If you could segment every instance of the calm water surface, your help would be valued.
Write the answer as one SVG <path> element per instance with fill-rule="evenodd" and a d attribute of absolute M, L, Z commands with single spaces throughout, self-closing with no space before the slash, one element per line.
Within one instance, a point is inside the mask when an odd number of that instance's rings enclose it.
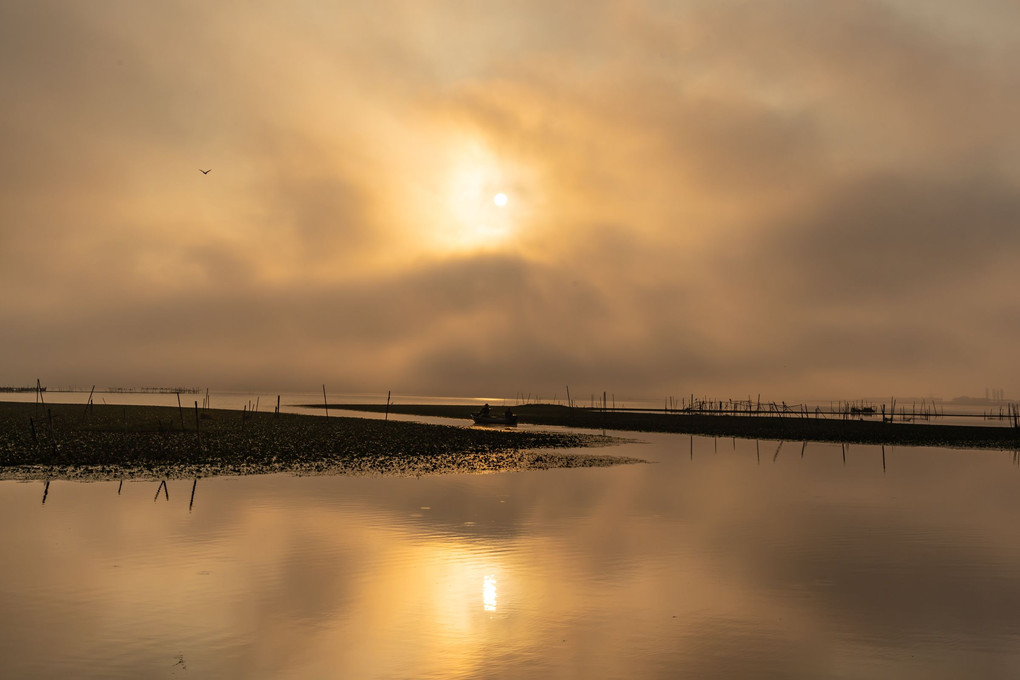
<path fill-rule="evenodd" d="M 0 675 L 5 677 L 240 678 L 696 677 L 855 678 L 1006 678 L 1020 675 L 1020 472 L 1010 453 L 896 448 L 868 447 L 830 445 L 790 443 L 766 442 L 644 434 L 610 451 L 655 461 L 645 465 L 484 475 L 411 478 L 274 476 L 198 479 L 192 506 L 192 480 L 171 481 L 158 498 L 156 482 L 92 483 L 51 482 L 43 504 L 44 483 L 0 482 Z"/>

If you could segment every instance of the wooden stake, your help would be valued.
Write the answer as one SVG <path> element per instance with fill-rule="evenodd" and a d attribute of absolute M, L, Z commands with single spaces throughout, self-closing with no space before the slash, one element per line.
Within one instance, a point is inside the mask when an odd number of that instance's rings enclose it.
<path fill-rule="evenodd" d="M 195 406 L 195 411 L 196 433 L 198 445 L 200 448 L 201 446 L 200 428 L 199 421 L 199 409 L 197 400 L 194 402 Z"/>
<path fill-rule="evenodd" d="M 327 419 L 328 417 L 328 402 L 326 398 L 326 391 L 324 383 L 322 386 L 324 400 L 325 416 Z"/>
<path fill-rule="evenodd" d="M 87 402 L 84 409 L 83 414 L 83 421 L 85 420 L 89 412 L 89 407 L 91 406 L 93 393 L 94 393 L 95 385 L 93 385 Z"/>

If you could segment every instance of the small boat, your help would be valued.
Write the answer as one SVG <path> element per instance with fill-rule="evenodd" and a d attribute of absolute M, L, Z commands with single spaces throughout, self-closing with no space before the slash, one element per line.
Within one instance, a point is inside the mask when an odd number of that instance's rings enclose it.
<path fill-rule="evenodd" d="M 510 413 L 503 415 L 496 415 L 489 413 L 477 412 L 479 413 L 472 413 L 471 416 L 475 423 L 479 425 L 503 425 L 516 426 L 518 421 L 517 415 Z"/>

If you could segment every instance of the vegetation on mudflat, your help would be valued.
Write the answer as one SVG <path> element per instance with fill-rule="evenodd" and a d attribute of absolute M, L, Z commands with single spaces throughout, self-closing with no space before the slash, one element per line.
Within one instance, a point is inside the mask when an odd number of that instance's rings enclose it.
<path fill-rule="evenodd" d="M 145 406 L 35 404 L 0 402 L 0 478 L 68 477 L 73 478 L 119 478 L 127 476 L 161 478 L 288 472 L 301 474 L 386 473 L 409 475 L 454 472 L 486 472 L 556 467 L 596 466 L 635 461 L 618 457 L 556 451 L 607 444 L 614 440 L 593 435 L 493 430 L 352 418 Z"/>
<path fill-rule="evenodd" d="M 924 446 L 944 446 L 962 448 L 1020 449 L 1020 428 L 1002 427 L 883 422 L 873 420 L 809 417 L 798 415 L 714 415 L 668 412 L 607 410 L 544 404 L 532 404 L 512 407 L 521 424 L 552 425 L 601 430 L 663 432 L 719 437 L 796 441 L 822 441 L 881 445 Z M 468 419 L 477 406 L 463 405 L 392 405 L 388 407 L 390 413 L 395 413 Z M 386 410 L 386 405 L 330 404 L 328 408 L 378 412 Z M 307 406 L 323 408 L 322 404 Z"/>

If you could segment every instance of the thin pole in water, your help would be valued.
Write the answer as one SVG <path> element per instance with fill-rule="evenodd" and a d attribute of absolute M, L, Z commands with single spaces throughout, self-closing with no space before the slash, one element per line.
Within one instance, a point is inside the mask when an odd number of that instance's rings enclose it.
<path fill-rule="evenodd" d="M 201 447 L 201 442 L 199 420 L 199 409 L 197 400 L 194 402 L 195 406 L 195 411 L 196 433 L 197 439 L 199 447 Z"/>
<path fill-rule="evenodd" d="M 324 383 L 322 386 L 324 400 L 325 416 L 327 419 L 328 417 L 328 402 L 326 396 L 326 389 Z"/>
<path fill-rule="evenodd" d="M 87 418 L 92 401 L 95 385 L 93 385 L 87 402 L 83 414 L 83 422 Z"/>

